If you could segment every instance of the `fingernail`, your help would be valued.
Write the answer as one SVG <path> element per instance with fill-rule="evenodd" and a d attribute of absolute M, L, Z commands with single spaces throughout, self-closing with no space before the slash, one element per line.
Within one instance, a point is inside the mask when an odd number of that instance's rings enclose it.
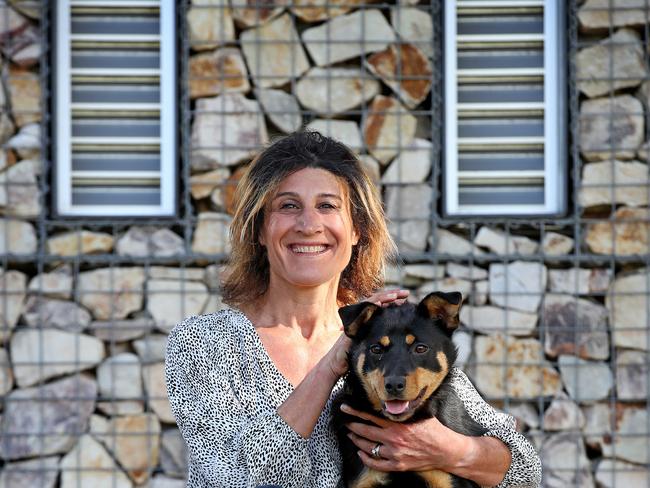
<path fill-rule="evenodd" d="M 359 450 L 358 449 L 357 454 L 360 458 L 361 456 L 361 452 L 363 451 Z"/>
<path fill-rule="evenodd" d="M 350 407 L 347 404 L 343 403 L 340 407 L 341 411 L 348 412 L 350 411 Z"/>
<path fill-rule="evenodd" d="M 352 437 L 353 437 L 351 432 L 349 432 L 346 434 L 348 438 L 352 439 Z"/>

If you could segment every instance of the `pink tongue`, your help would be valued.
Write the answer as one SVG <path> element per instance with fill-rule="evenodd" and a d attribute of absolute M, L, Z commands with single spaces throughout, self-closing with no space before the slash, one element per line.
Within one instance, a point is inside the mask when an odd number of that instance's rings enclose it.
<path fill-rule="evenodd" d="M 385 404 L 387 412 L 394 415 L 399 415 L 406 411 L 409 405 L 409 401 L 390 400 L 392 401 L 386 401 Z"/>

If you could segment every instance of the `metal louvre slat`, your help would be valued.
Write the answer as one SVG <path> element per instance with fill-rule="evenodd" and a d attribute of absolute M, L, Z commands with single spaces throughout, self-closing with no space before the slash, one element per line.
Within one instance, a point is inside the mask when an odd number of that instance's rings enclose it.
<path fill-rule="evenodd" d="M 57 192 L 57 210 L 59 214 L 74 216 L 121 215 L 173 215 L 175 211 L 176 121 L 175 108 L 176 78 L 175 3 L 149 0 L 137 1 L 102 1 L 63 0 L 57 3 L 57 87 L 57 158 L 56 162 Z"/>
<path fill-rule="evenodd" d="M 445 3 L 445 213 L 449 215 L 499 215 L 556 214 L 562 211 L 565 204 L 562 194 L 563 183 L 557 166 L 561 164 L 560 147 L 549 127 L 550 118 L 556 116 L 555 97 L 549 97 L 550 87 L 556 80 L 560 59 L 558 46 L 560 0 L 523 1 L 513 0 L 489 1 L 452 0 Z"/>

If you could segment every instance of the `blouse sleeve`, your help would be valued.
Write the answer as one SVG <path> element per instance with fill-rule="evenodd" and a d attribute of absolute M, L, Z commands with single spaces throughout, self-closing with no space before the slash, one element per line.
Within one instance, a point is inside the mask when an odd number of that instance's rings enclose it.
<path fill-rule="evenodd" d="M 280 485 L 287 488 L 305 486 L 310 467 L 306 440 L 293 430 L 277 413 L 275 408 L 265 408 L 260 403 L 259 392 L 254 384 L 245 384 L 246 368 L 238 364 L 237 355 L 227 344 L 219 344 L 221 339 L 228 343 L 227 335 L 218 332 L 208 341 L 207 325 L 201 323 L 202 317 L 190 317 L 174 328 L 169 337 L 166 355 L 165 371 L 169 401 L 178 426 L 188 446 L 190 469 L 211 486 L 239 488 L 252 487 L 267 483 Z M 217 346 L 211 343 L 217 337 Z"/>
<path fill-rule="evenodd" d="M 496 437 L 506 444 L 510 450 L 512 458 L 511 464 L 504 478 L 497 488 L 509 488 L 513 487 L 536 488 L 540 486 L 542 473 L 540 458 L 529 441 L 515 429 L 516 425 L 515 419 L 510 415 L 497 411 L 484 400 L 464 373 L 458 369 L 454 369 L 452 385 L 471 417 L 480 424 L 488 429 L 486 436 Z"/>

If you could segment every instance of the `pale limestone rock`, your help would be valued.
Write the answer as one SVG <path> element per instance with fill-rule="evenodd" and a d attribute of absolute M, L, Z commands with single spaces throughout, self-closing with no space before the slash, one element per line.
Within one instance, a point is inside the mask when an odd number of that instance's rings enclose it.
<path fill-rule="evenodd" d="M 89 418 L 94 410 L 97 387 L 95 381 L 82 375 L 66 378 L 36 387 L 14 390 L 5 397 L 3 421 L 0 425 L 0 457 L 5 460 L 12 460 L 68 452 L 74 444 L 78 435 L 86 430 Z M 24 435 L 8 435 L 18 433 Z"/>
<path fill-rule="evenodd" d="M 512 235 L 496 229 L 491 228 L 487 226 L 482 226 L 479 230 L 474 240 L 474 244 L 478 246 L 484 247 L 497 254 L 510 254 L 531 255 L 538 251 L 538 243 L 524 236 Z"/>
<path fill-rule="evenodd" d="M 587 31 L 605 32 L 609 29 L 623 26 L 638 27 L 645 25 L 647 3 L 643 0 L 588 0 L 578 9 L 578 18 L 581 29 Z"/>
<path fill-rule="evenodd" d="M 321 119 L 315 119 L 306 126 L 307 129 L 316 131 L 320 133 L 324 136 L 330 137 L 344 144 L 349 148 L 356 153 L 360 152 L 363 146 L 360 130 L 356 122 L 347 120 Z"/>
<path fill-rule="evenodd" d="M 644 57 L 644 50 L 638 33 L 630 29 L 620 29 L 611 36 L 594 45 L 579 50 L 576 56 L 576 76 L 579 80 L 577 84 L 578 89 L 590 98 L 606 95 L 610 92 L 625 88 L 638 86 L 646 77 L 647 67 Z"/>
<path fill-rule="evenodd" d="M 81 254 L 106 253 L 110 252 L 113 248 L 114 238 L 110 234 L 99 232 L 93 232 L 85 230 L 75 231 L 58 234 L 48 239 L 46 243 L 47 252 L 52 255 L 63 256 L 73 256 Z"/>
<path fill-rule="evenodd" d="M 422 264 L 408 264 L 403 267 L 406 276 L 416 277 L 415 278 L 423 280 L 432 280 L 439 279 L 443 278 L 444 274 L 444 265 Z"/>
<path fill-rule="evenodd" d="M 550 291 L 559 293 L 596 294 L 605 292 L 609 287 L 612 277 L 612 270 L 599 268 L 572 268 L 568 269 L 555 269 L 549 270 L 548 280 Z"/>
<path fill-rule="evenodd" d="M 597 303 L 569 295 L 546 295 L 544 302 L 542 312 L 543 321 L 546 327 L 545 342 L 545 351 L 548 356 L 553 358 L 563 354 L 572 354 L 585 359 L 598 359 L 605 360 L 609 358 L 610 348 L 607 319 L 608 313 L 605 307 Z"/>
<path fill-rule="evenodd" d="M 540 425 L 539 413 L 535 407 L 529 403 L 519 403 L 513 404 L 511 403 L 509 408 L 506 412 L 515 417 L 517 424 L 517 430 L 521 431 L 521 427 L 525 426 L 531 429 L 538 429 Z"/>
<path fill-rule="evenodd" d="M 224 303 L 222 297 L 216 293 L 212 292 L 209 296 L 201 312 L 202 313 L 210 313 L 218 311 L 228 307 L 228 305 Z"/>
<path fill-rule="evenodd" d="M 6 142 L 5 146 L 7 149 L 11 149 L 17 153 L 20 159 L 36 159 L 40 158 L 41 146 L 41 128 L 40 123 L 31 123 L 20 128 L 19 132 L 12 137 Z"/>
<path fill-rule="evenodd" d="M 133 347 L 141 361 L 145 364 L 155 362 L 162 362 L 165 358 L 168 336 L 163 334 L 151 334 L 140 339 L 133 341 Z"/>
<path fill-rule="evenodd" d="M 266 88 L 283 85 L 292 79 L 301 76 L 310 66 L 292 19 L 289 14 L 284 14 L 263 25 L 246 30 L 240 35 L 240 43 L 252 78 L 256 86 Z"/>
<path fill-rule="evenodd" d="M 408 43 L 390 44 L 386 49 L 374 53 L 366 59 L 366 65 L 370 71 L 383 81 L 403 102 L 408 107 L 413 109 L 426 99 L 431 89 L 433 68 L 429 58 L 416 46 Z"/>
<path fill-rule="evenodd" d="M 73 280 L 71 268 L 69 266 L 60 268 L 51 272 L 42 273 L 37 275 L 30 280 L 28 287 L 29 292 L 33 294 L 39 294 L 53 298 L 66 299 L 70 299 L 72 295 Z"/>
<path fill-rule="evenodd" d="M 210 212 L 203 212 L 199 214 L 197 226 L 194 233 L 192 244 L 192 250 L 194 253 L 217 254 L 224 254 L 228 253 L 230 248 L 229 241 L 229 227 L 231 219 L 227 214 L 214 213 Z"/>
<path fill-rule="evenodd" d="M 417 289 L 415 294 L 417 299 L 420 300 L 430 293 L 437 291 L 448 293 L 449 292 L 460 292 L 466 302 L 472 293 L 472 282 L 469 281 L 451 277 L 447 277 L 445 278 L 425 283 Z"/>
<path fill-rule="evenodd" d="M 477 266 L 467 266 L 450 261 L 446 265 L 446 271 L 448 275 L 452 277 L 465 279 L 473 281 L 481 280 L 485 280 L 488 276 L 488 271 L 484 269 Z"/>
<path fill-rule="evenodd" d="M 458 330 L 452 335 L 452 340 L 458 351 L 458 355 L 455 364 L 458 368 L 463 369 L 467 363 L 472 351 L 471 343 L 472 343 L 472 335 L 462 330 L 458 331 Z"/>
<path fill-rule="evenodd" d="M 408 146 L 403 148 L 387 168 L 381 179 L 383 184 L 400 183 L 422 183 L 426 181 L 431 171 L 433 152 L 433 147 L 430 141 L 423 139 L 415 138 Z"/>
<path fill-rule="evenodd" d="M 13 387 L 14 379 L 10 360 L 6 350 L 4 348 L 0 348 L 0 397 L 1 397 L 10 392 Z"/>
<path fill-rule="evenodd" d="M 0 144 L 3 144 L 14 135 L 16 129 L 8 113 L 4 110 L 0 110 Z"/>
<path fill-rule="evenodd" d="M 560 392 L 553 400 L 544 413 L 543 420 L 544 431 L 557 431 L 568 430 L 575 431 L 584 427 L 585 423 L 585 419 L 578 405 L 569 398 L 564 392 Z"/>
<path fill-rule="evenodd" d="M 376 0 L 363 1 L 365 0 L 293 0 L 291 3 L 291 10 L 297 17 L 306 22 L 311 23 L 329 19 L 340 15 L 346 13 L 357 5 L 370 4 Z"/>
<path fill-rule="evenodd" d="M 111 399 L 106 401 L 98 401 L 97 406 L 98 411 L 108 416 L 113 416 L 134 415 L 144 413 L 144 402 L 137 400 L 115 400 Z"/>
<path fill-rule="evenodd" d="M 616 355 L 616 381 L 615 383 L 618 400 L 636 400 L 643 401 L 648 397 L 647 379 L 649 374 L 648 357 L 647 353 L 639 351 L 623 350 Z"/>
<path fill-rule="evenodd" d="M 163 266 L 150 266 L 147 271 L 147 277 L 151 279 L 170 280 L 204 281 L 205 275 L 205 269 L 200 267 L 180 267 L 182 268 Z"/>
<path fill-rule="evenodd" d="M 579 488 L 595 488 L 591 470 L 591 464 L 586 454 L 583 439 L 578 433 L 568 432 L 554 434 L 545 439 L 539 451 L 543 467 L 543 487 L 548 488 L 565 488 L 569 486 Z"/>
<path fill-rule="evenodd" d="M 209 289 L 215 291 L 220 289 L 222 281 L 222 276 L 224 269 L 224 265 L 215 264 L 211 264 L 204 269 L 204 273 L 203 282 L 206 283 Z"/>
<path fill-rule="evenodd" d="M 40 122 L 42 116 L 43 110 L 41 106 L 41 88 L 39 75 L 36 72 L 21 68 L 10 68 L 8 75 L 6 79 L 7 83 L 8 94 L 10 98 L 13 118 L 18 127 L 22 127 L 30 123 L 36 122 Z"/>
<path fill-rule="evenodd" d="M 104 346 L 102 342 L 94 337 L 55 329 L 41 329 L 23 328 L 14 332 L 11 341 L 11 353 L 16 384 L 21 388 L 33 385 L 47 379 L 65 374 L 93 368 L 104 358 Z"/>
<path fill-rule="evenodd" d="M 173 327 L 185 317 L 200 314 L 208 298 L 208 291 L 206 285 L 202 283 L 188 281 L 162 280 L 149 280 L 147 284 L 147 310 L 155 320 L 157 328 L 165 332 L 170 332 Z"/>
<path fill-rule="evenodd" d="M 173 478 L 162 475 L 155 475 L 150 481 L 146 488 L 186 488 L 186 480 L 182 479 Z"/>
<path fill-rule="evenodd" d="M 648 206 L 648 184 L 650 183 L 648 165 L 635 161 L 626 162 L 618 161 L 601 161 L 587 164 L 583 166 L 583 175 L 578 197 L 580 205 L 584 207 L 591 207 L 601 205 L 621 204 L 632 207 Z"/>
<path fill-rule="evenodd" d="M 154 329 L 156 323 L 151 319 L 146 317 L 134 318 L 136 319 L 119 320 L 93 321 L 89 327 L 89 332 L 101 340 L 114 344 L 137 339 Z"/>
<path fill-rule="evenodd" d="M 97 378 L 99 393 L 101 397 L 117 401 L 124 400 L 134 400 L 143 398 L 142 372 L 139 358 L 135 354 L 129 353 L 123 353 L 108 357 L 97 368 Z"/>
<path fill-rule="evenodd" d="M 230 172 L 228 168 L 219 168 L 203 173 L 192 175 L 190 178 L 190 191 L 193 199 L 200 199 L 210 196 L 214 189 L 224 184 L 230 175 Z"/>
<path fill-rule="evenodd" d="M 19 255 L 30 254 L 36 252 L 37 244 L 37 240 L 35 228 L 32 224 L 20 220 L 4 218 L 0 220 L 0 254 L 5 254 L 7 253 Z"/>
<path fill-rule="evenodd" d="M 612 221 L 602 221 L 587 225 L 585 241 L 591 251 L 598 254 L 615 254 L 620 256 L 637 255 L 646 255 L 650 246 L 650 211 L 646 208 L 638 208 L 620 207 L 614 213 Z"/>
<path fill-rule="evenodd" d="M 613 434 L 603 445 L 603 455 L 606 457 L 613 457 L 634 463 L 641 464 L 648 464 L 649 456 L 647 438 L 650 433 L 648 426 L 648 413 L 646 408 L 639 408 L 635 406 L 631 406 L 626 408 L 620 408 L 614 419 L 615 424 Z"/>
<path fill-rule="evenodd" d="M 37 65 L 40 60 L 42 52 L 42 48 L 41 44 L 38 40 L 14 52 L 11 56 L 11 60 L 17 65 L 24 68 L 28 68 Z M 38 32 L 35 29 L 34 32 Z"/>
<path fill-rule="evenodd" d="M 72 332 L 82 332 L 91 322 L 91 316 L 89 312 L 74 302 L 64 300 L 52 299 L 36 295 L 31 295 L 28 299 L 24 306 L 23 315 L 24 322 L 28 325 L 34 327 L 48 328 L 52 327 Z"/>
<path fill-rule="evenodd" d="M 368 176 L 375 185 L 379 186 L 381 178 L 381 166 L 379 162 L 370 155 L 360 155 L 359 160 L 361 164 L 363 169 Z"/>
<path fill-rule="evenodd" d="M 197 100 L 195 114 L 192 128 L 191 143 L 193 150 L 191 156 L 191 165 L 192 171 L 207 171 L 223 166 L 232 166 L 252 157 L 268 140 L 268 135 L 262 112 L 257 101 L 246 99 L 243 95 L 235 93 L 226 93 L 216 97 Z"/>
<path fill-rule="evenodd" d="M 26 293 L 26 287 L 27 277 L 24 273 L 14 270 L 5 270 L 0 267 L 0 342 L 7 340 L 10 336 L 17 323 L 19 317 L 22 312 Z"/>
<path fill-rule="evenodd" d="M 41 20 L 43 11 L 43 6 L 38 3 L 31 0 L 9 0 L 9 3 L 15 10 L 28 17 L 35 20 Z"/>
<path fill-rule="evenodd" d="M 30 160 L 25 160 L 11 166 L 0 174 L 0 214 L 11 216 L 27 218 L 36 218 L 41 212 L 41 205 L 37 177 L 41 170 L 41 166 L 40 161 Z"/>
<path fill-rule="evenodd" d="M 298 99 L 303 106 L 319 114 L 331 116 L 342 113 L 355 108 L 371 99 L 379 93 L 379 83 L 363 70 L 355 68 L 329 68 L 313 67 L 296 84 L 295 93 Z"/>
<path fill-rule="evenodd" d="M 648 314 L 647 302 L 650 291 L 648 287 L 648 269 L 639 273 L 619 277 L 612 283 L 605 300 L 605 304 L 609 312 L 609 319 L 614 346 L 645 350 L 648 350 L 648 330 L 647 326 Z"/>
<path fill-rule="evenodd" d="M 436 254 L 467 255 L 481 255 L 485 253 L 466 239 L 446 229 L 438 228 L 433 232 L 430 243 L 431 247 L 435 249 Z"/>
<path fill-rule="evenodd" d="M 77 284 L 77 293 L 78 301 L 91 311 L 96 319 L 100 320 L 117 319 L 124 319 L 132 312 L 142 310 L 144 275 L 144 269 L 140 267 L 126 267 L 122 268 L 105 268 L 79 273 Z"/>
<path fill-rule="evenodd" d="M 367 53 L 379 51 L 383 49 L 389 44 L 395 41 L 395 34 L 379 9 L 365 9 L 346 15 L 342 15 L 316 27 L 308 28 L 302 32 L 302 40 L 317 66 L 329 65 L 352 58 L 358 57 Z M 335 39 L 337 43 L 328 43 L 329 39 Z"/>
<path fill-rule="evenodd" d="M 150 226 L 132 226 L 125 234 L 118 239 L 115 247 L 118 254 L 122 256 L 141 257 L 166 257 L 184 254 L 184 243 L 183 239 L 171 230 L 167 228 L 157 228 Z"/>
<path fill-rule="evenodd" d="M 593 449 L 597 449 L 602 451 L 606 438 L 610 439 L 612 428 L 610 410 L 610 405 L 606 402 L 580 406 L 585 420 L 585 424 L 582 430 L 585 437 L 585 444 Z"/>
<path fill-rule="evenodd" d="M 431 204 L 433 196 L 433 189 L 427 184 L 412 184 L 414 185 L 396 186 L 391 186 L 385 189 L 385 195 L 384 202 L 388 219 L 392 221 L 398 221 L 402 219 L 425 219 L 429 218 L 431 210 Z"/>
<path fill-rule="evenodd" d="M 37 53 L 40 52 L 40 32 L 36 25 L 22 15 L 12 8 L 6 5 L 7 2 L 2 2 L 0 9 L 0 22 L 2 25 L 0 32 L 1 47 L 5 58 L 11 59 L 15 64 L 28 66 L 38 63 Z M 24 55 L 25 50 L 30 54 Z M 15 4 L 18 2 L 11 2 Z"/>
<path fill-rule="evenodd" d="M 416 127 L 416 119 L 401 104 L 396 98 L 377 95 L 373 100 L 365 118 L 362 131 L 368 151 L 379 161 L 384 164 L 391 160 L 404 146 L 408 147 L 414 139 Z"/>
<path fill-rule="evenodd" d="M 535 339 L 518 339 L 498 334 L 476 337 L 474 350 L 476 363 L 475 371 L 471 375 L 477 388 L 485 395 L 489 397 L 508 397 L 512 399 L 535 399 L 540 396 L 554 396 L 561 390 L 562 385 L 559 373 L 544 358 L 541 343 Z"/>
<path fill-rule="evenodd" d="M 183 477 L 187 476 L 187 465 L 188 453 L 186 444 L 178 429 L 174 428 L 163 431 L 161 438 L 161 449 L 160 456 L 162 469 L 167 474 L 171 476 Z"/>
<path fill-rule="evenodd" d="M 119 467 L 100 443 L 94 440 L 90 435 L 86 434 L 81 436 L 76 446 L 67 454 L 63 457 L 60 463 L 61 477 L 60 488 L 76 488 L 84 486 L 96 488 L 133 488 L 133 484 Z"/>
<path fill-rule="evenodd" d="M 580 150 L 587 161 L 607 161 L 612 159 L 627 160 L 634 158 L 644 139 L 644 125 L 643 105 L 638 99 L 630 95 L 613 96 L 583 101 L 580 108 L 579 133 Z"/>
<path fill-rule="evenodd" d="M 509 310 L 491 306 L 476 306 L 464 305 L 460 311 L 460 321 L 470 329 L 483 333 L 488 334 L 498 333 L 516 336 L 531 336 L 536 326 L 538 319 L 536 314 L 521 312 L 514 310 Z"/>
<path fill-rule="evenodd" d="M 5 465 L 0 473 L 0 488 L 54 488 L 58 477 L 58 467 L 59 459 L 56 455 L 49 457 L 41 457 L 34 459 L 9 463 Z"/>
<path fill-rule="evenodd" d="M 302 116 L 300 107 L 295 96 L 282 90 L 274 89 L 261 89 L 259 88 L 254 90 L 254 94 L 267 116 L 274 126 L 285 133 L 290 133 L 299 130 L 302 125 Z"/>
<path fill-rule="evenodd" d="M 0 171 L 4 171 L 9 167 L 16 163 L 16 158 L 13 152 L 7 149 L 0 149 Z M 6 191 L 5 191 L 1 201 L 6 203 Z"/>
<path fill-rule="evenodd" d="M 536 312 L 541 301 L 543 292 L 546 288 L 547 276 L 547 270 L 543 264 L 535 262 L 514 261 L 508 264 L 491 263 L 489 269 L 490 299 L 493 304 L 526 312 Z"/>
<path fill-rule="evenodd" d="M 162 422 L 174 424 L 175 420 L 171 410 L 167 396 L 164 369 L 164 362 L 148 364 L 142 366 L 143 381 L 148 400 L 149 406 Z"/>
<path fill-rule="evenodd" d="M 472 295 L 468 303 L 477 306 L 482 306 L 486 304 L 488 299 L 489 291 L 489 280 L 474 281 L 473 284 Z"/>
<path fill-rule="evenodd" d="M 226 92 L 241 93 L 248 93 L 250 89 L 247 70 L 239 48 L 228 47 L 191 56 L 189 60 L 189 94 L 192 99 L 219 95 Z"/>
<path fill-rule="evenodd" d="M 233 7 L 232 10 L 233 17 L 238 27 L 244 28 L 251 27 L 266 23 L 281 13 L 288 2 L 287 0 L 265 0 L 261 2 L 258 0 L 238 0 L 232 3 Z"/>
<path fill-rule="evenodd" d="M 601 488 L 631 487 L 640 487 L 650 485 L 650 470 L 646 467 L 615 459 L 602 459 L 597 465 L 595 473 L 595 478 Z"/>
<path fill-rule="evenodd" d="M 574 248 L 574 239 L 565 235 L 554 232 L 546 232 L 542 244 L 542 250 L 545 255 L 556 256 L 566 255 Z"/>
<path fill-rule="evenodd" d="M 609 393 L 613 385 L 613 377 L 612 372 L 607 363 L 600 361 L 590 361 L 584 360 L 575 356 L 563 354 L 559 356 L 558 363 L 563 383 L 571 398 L 580 403 L 589 403 L 594 402 L 608 398 Z"/>
<path fill-rule="evenodd" d="M 411 7 L 393 7 L 390 14 L 391 24 L 393 28 L 401 40 L 417 46 L 427 57 L 432 58 L 434 53 L 433 48 L 433 41 L 434 37 L 433 28 L 433 20 L 431 15 L 427 10 Z"/>
<path fill-rule="evenodd" d="M 108 450 L 112 454 L 135 484 L 139 485 L 147 481 L 158 464 L 161 426 L 157 417 L 152 413 L 136 414 L 112 418 L 109 423 L 108 430 L 104 443 Z"/>
<path fill-rule="evenodd" d="M 187 27 L 189 35 L 189 39 L 192 49 L 197 51 L 206 50 L 211 50 L 218 46 L 234 40 L 235 36 L 234 24 L 232 18 L 231 11 L 226 0 L 193 0 L 193 6 L 187 11 Z"/>

